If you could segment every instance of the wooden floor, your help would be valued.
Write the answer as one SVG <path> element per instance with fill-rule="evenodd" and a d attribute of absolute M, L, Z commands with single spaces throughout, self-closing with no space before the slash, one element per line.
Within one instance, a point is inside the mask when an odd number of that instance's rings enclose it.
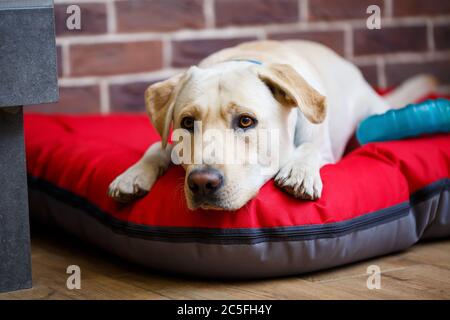
<path fill-rule="evenodd" d="M 95 249 L 90 248 L 77 240 L 50 230 L 34 229 L 32 233 L 32 255 L 34 288 L 0 295 L 0 299 L 450 299 L 450 240 L 422 243 L 404 252 L 334 269 L 300 276 L 257 281 L 222 282 L 202 280 L 162 274 L 127 263 L 115 257 Z M 67 265 L 78 265 L 81 269 L 81 290 L 67 290 L 66 285 L 67 276 L 66 271 Z M 382 268 L 381 289 L 369 290 L 366 285 L 367 277 L 366 271 L 368 266 L 374 264 Z"/>

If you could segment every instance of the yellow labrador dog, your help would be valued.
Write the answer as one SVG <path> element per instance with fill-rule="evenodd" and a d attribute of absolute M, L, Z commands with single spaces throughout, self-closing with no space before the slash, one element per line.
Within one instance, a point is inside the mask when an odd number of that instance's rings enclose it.
<path fill-rule="evenodd" d="M 265 182 L 274 177 L 277 185 L 296 198 L 311 200 L 318 199 L 323 191 L 320 169 L 324 164 L 336 162 L 342 155 L 347 142 L 362 119 L 370 115 L 386 111 L 388 107 L 401 106 L 428 92 L 434 84 L 432 79 L 422 76 L 409 81 L 385 99 L 380 97 L 363 78 L 358 68 L 323 45 L 307 41 L 258 41 L 243 44 L 217 52 L 182 74 L 150 86 L 145 93 L 146 107 L 153 124 L 162 137 L 162 141 L 151 146 L 139 161 L 115 179 L 109 187 L 109 195 L 119 201 L 129 201 L 148 192 L 159 176 L 163 174 L 172 162 L 180 163 L 186 170 L 184 189 L 188 207 L 193 210 L 197 208 L 231 210 L 239 209 L 255 196 Z M 231 161 L 214 161 L 213 156 L 205 150 L 209 145 L 196 144 L 186 137 L 195 134 L 197 124 L 201 124 L 203 136 L 207 131 L 231 132 L 239 148 L 223 139 L 213 140 L 215 148 L 223 149 L 221 154 L 241 156 L 242 152 L 235 150 L 247 150 L 245 159 L 239 162 Z M 167 144 L 170 128 L 185 132 L 183 140 L 188 142 L 188 148 L 174 153 L 174 144 Z M 268 147 L 263 145 L 265 140 L 254 134 L 262 131 L 277 132 L 277 143 Z M 253 156 L 263 149 L 270 155 L 263 161 L 249 161 L 247 157 Z M 182 157 L 185 161 L 173 161 Z"/>

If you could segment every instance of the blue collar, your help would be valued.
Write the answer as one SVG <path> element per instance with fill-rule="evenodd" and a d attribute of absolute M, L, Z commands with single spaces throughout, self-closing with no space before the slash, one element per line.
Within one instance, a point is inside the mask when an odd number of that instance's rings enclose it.
<path fill-rule="evenodd" d="M 235 61 L 239 62 L 239 61 L 243 62 L 247 62 L 259 65 L 262 65 L 263 63 L 257 60 L 251 59 L 233 59 L 229 61 Z"/>

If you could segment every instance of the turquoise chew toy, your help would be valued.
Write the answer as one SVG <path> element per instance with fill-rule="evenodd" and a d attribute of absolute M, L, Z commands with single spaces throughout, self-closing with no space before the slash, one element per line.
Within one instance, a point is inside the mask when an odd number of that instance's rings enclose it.
<path fill-rule="evenodd" d="M 394 140 L 417 136 L 424 134 L 450 132 L 450 100 L 444 99 L 438 99 L 434 100 L 428 100 L 424 102 L 416 104 L 410 104 L 403 108 L 395 110 L 390 110 L 383 114 L 370 116 L 361 122 L 356 132 L 356 136 L 360 144 L 365 144 L 370 142 Z"/>

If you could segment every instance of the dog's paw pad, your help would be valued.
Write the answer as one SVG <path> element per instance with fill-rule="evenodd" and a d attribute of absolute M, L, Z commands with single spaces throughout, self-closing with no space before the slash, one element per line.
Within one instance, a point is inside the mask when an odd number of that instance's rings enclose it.
<path fill-rule="evenodd" d="M 283 190 L 289 194 L 297 198 L 307 200 L 315 200 L 320 198 L 323 187 L 319 169 L 305 164 L 293 162 L 295 163 L 289 163 L 282 168 L 275 177 L 275 183 Z"/>

